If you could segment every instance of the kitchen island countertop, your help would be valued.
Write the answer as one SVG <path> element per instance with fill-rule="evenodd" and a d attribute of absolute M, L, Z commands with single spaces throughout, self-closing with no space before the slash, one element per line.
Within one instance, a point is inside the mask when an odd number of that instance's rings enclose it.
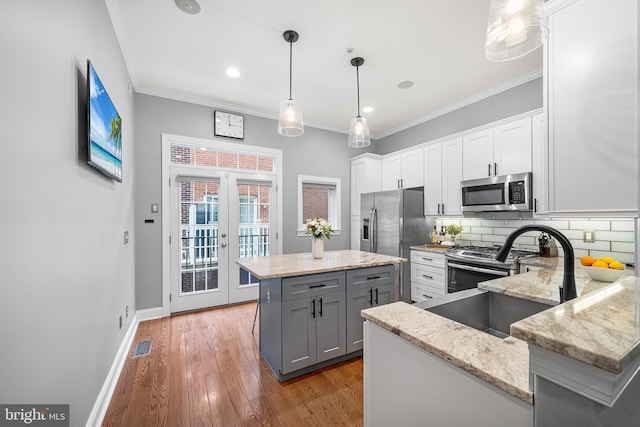
<path fill-rule="evenodd" d="M 529 355 L 527 343 L 534 344 L 613 373 L 620 372 L 640 355 L 640 328 L 634 322 L 640 297 L 640 279 L 628 274 L 613 284 L 590 280 L 579 264 L 574 271 L 579 298 L 556 306 L 513 324 L 510 337 L 501 339 L 402 302 L 363 310 L 363 317 L 416 345 L 515 396 L 529 403 L 534 400 L 529 387 Z M 563 258 L 546 261 L 548 269 L 492 280 L 479 284 L 479 288 L 523 298 L 558 304 L 558 285 L 562 283 Z"/>
<path fill-rule="evenodd" d="M 236 263 L 248 271 L 259 280 L 281 277 L 287 277 L 311 274 L 346 270 L 403 263 L 407 261 L 407 258 L 395 257 L 375 253 L 352 250 L 338 250 L 334 251 L 326 251 L 321 259 L 314 259 L 310 253 L 303 253 L 244 258 L 237 259 Z"/>

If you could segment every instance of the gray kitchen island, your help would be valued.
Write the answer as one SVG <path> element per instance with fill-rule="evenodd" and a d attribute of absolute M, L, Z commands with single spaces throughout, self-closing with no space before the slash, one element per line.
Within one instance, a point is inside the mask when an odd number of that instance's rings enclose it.
<path fill-rule="evenodd" d="M 352 250 L 327 251 L 321 259 L 314 259 L 310 253 L 279 255 L 239 259 L 235 261 L 259 280 L 259 351 L 278 380 L 284 381 L 345 360 L 361 355 L 363 344 L 363 321 L 360 312 L 364 309 L 393 302 L 398 299 L 398 271 L 395 265 L 408 261 L 403 258 Z"/>

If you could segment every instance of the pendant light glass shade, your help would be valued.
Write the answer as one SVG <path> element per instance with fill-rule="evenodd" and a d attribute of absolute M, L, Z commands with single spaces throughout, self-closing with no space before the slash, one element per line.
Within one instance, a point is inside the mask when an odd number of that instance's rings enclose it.
<path fill-rule="evenodd" d="M 295 137 L 303 134 L 304 130 L 302 112 L 296 104 L 292 97 L 292 44 L 297 41 L 299 37 L 298 33 L 292 30 L 288 30 L 283 33 L 283 38 L 290 44 L 289 83 L 289 98 L 281 102 L 278 126 L 278 133 L 284 136 Z"/>
<path fill-rule="evenodd" d="M 357 83 L 357 116 L 351 121 L 349 130 L 348 141 L 348 146 L 354 148 L 362 148 L 370 145 L 370 134 L 367 119 L 360 116 L 360 107 L 359 84 L 359 66 L 363 65 L 364 59 L 360 57 L 356 57 L 351 60 L 351 64 L 356 67 Z"/>
<path fill-rule="evenodd" d="M 298 108 L 294 100 L 291 99 L 281 101 L 278 128 L 278 133 L 282 135 L 292 137 L 301 135 L 304 133 L 302 113 Z"/>
<path fill-rule="evenodd" d="M 365 117 L 358 116 L 351 120 L 349 131 L 348 142 L 349 147 L 357 148 L 361 148 L 370 145 L 370 135 L 367 120 Z"/>
<path fill-rule="evenodd" d="M 485 55 L 488 60 L 498 62 L 511 60 L 526 55 L 542 45 L 548 36 L 547 20 L 544 11 L 544 0 L 491 0 L 486 36 Z"/>

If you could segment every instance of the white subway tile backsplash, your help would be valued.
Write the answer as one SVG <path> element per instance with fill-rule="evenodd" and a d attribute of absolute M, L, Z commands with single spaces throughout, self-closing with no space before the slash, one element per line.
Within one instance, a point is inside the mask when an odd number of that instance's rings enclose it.
<path fill-rule="evenodd" d="M 483 213 L 475 217 L 454 218 L 442 218 L 435 220 L 438 226 L 453 223 L 461 224 L 465 228 L 458 239 L 460 245 L 502 245 L 505 241 L 507 236 L 522 226 L 533 224 L 547 225 L 556 229 L 566 236 L 572 244 L 576 258 L 588 255 L 596 257 L 611 256 L 623 262 L 634 262 L 637 245 L 635 241 L 635 220 L 624 218 L 554 218 L 534 219 L 525 217 L 514 212 L 507 212 L 502 215 Z M 514 243 L 514 247 L 532 250 L 538 250 L 538 237 L 541 232 L 533 231 L 519 236 Z M 595 230 L 596 243 L 588 243 L 583 241 L 583 230 Z M 559 256 L 564 255 L 560 245 L 556 242 Z"/>
<path fill-rule="evenodd" d="M 595 233 L 596 240 L 602 240 L 622 242 L 634 242 L 635 240 L 633 232 L 619 231 L 600 231 Z"/>
<path fill-rule="evenodd" d="M 574 249 L 582 249 L 600 251 L 611 251 L 611 241 L 597 241 L 593 243 L 585 242 L 581 240 L 571 240 L 570 242 Z"/>
<path fill-rule="evenodd" d="M 615 252 L 635 253 L 635 243 L 631 242 L 611 242 L 611 250 Z"/>
<path fill-rule="evenodd" d="M 629 231 L 633 232 L 634 230 L 634 221 L 632 220 L 612 220 L 611 223 L 611 230 L 614 231 Z"/>
<path fill-rule="evenodd" d="M 490 219 L 492 220 L 487 219 L 483 219 L 480 224 L 484 227 L 506 227 L 507 220 L 502 220 Z"/>
<path fill-rule="evenodd" d="M 597 220 L 570 220 L 570 228 L 580 230 L 600 230 L 609 231 L 611 228 L 611 221 Z"/>

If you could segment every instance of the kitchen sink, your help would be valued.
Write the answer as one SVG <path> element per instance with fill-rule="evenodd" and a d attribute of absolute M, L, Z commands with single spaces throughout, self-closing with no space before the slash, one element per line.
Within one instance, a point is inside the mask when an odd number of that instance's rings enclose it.
<path fill-rule="evenodd" d="M 450 294 L 415 304 L 418 307 L 498 337 L 504 338 L 510 335 L 510 324 L 550 308 L 551 305 L 475 288 Z"/>

